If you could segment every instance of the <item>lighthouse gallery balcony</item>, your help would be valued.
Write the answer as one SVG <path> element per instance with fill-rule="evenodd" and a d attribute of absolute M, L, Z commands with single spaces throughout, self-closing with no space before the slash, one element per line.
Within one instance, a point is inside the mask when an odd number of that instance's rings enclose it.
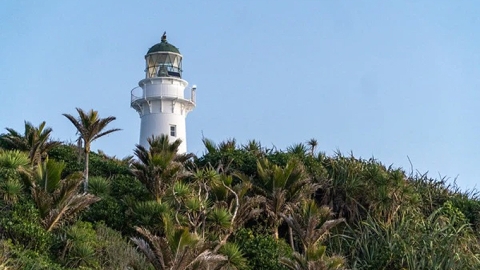
<path fill-rule="evenodd" d="M 175 78 L 148 78 L 150 79 L 145 79 L 139 82 L 139 86 L 131 90 L 131 107 L 137 110 L 141 110 L 143 104 L 156 100 L 170 100 L 173 102 L 178 102 L 183 104 L 188 111 L 189 111 L 195 107 L 195 94 L 192 88 L 189 98 L 184 97 L 184 93 L 187 82 L 183 80 Z"/>

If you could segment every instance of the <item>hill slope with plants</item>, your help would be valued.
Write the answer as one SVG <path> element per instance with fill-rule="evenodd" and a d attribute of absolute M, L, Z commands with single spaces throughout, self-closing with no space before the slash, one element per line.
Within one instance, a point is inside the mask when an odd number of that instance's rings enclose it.
<path fill-rule="evenodd" d="M 168 136 L 152 137 L 147 148 L 137 145 L 131 156 L 121 159 L 99 152 L 90 152 L 90 142 L 119 129 L 107 127 L 114 124 L 115 117 L 100 118 L 97 112 L 77 109 L 79 116 L 65 115 L 79 132 L 78 145 L 73 145 L 51 140 L 52 129 L 43 122 L 36 126 L 26 122 L 24 131 L 19 132 L 9 128 L 0 137 L 0 269 L 310 269 L 476 269 L 480 267 L 480 202 L 475 191 L 463 191 L 441 179 L 433 179 L 424 174 L 406 173 L 403 169 L 385 165 L 374 159 L 363 159 L 339 153 L 329 156 L 317 150 L 318 144 L 315 139 L 293 145 L 284 150 L 266 148 L 254 140 L 239 145 L 233 138 L 217 144 L 204 138 L 205 151 L 202 156 L 178 153 L 179 141 L 169 141 Z"/>

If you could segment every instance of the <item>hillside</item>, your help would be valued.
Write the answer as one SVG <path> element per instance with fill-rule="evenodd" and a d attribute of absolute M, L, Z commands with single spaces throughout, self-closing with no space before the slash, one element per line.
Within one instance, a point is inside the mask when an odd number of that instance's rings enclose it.
<path fill-rule="evenodd" d="M 314 139 L 304 143 L 297 143 L 283 150 L 266 148 L 257 141 L 238 143 L 233 139 L 217 143 L 204 138 L 204 155 L 177 154 L 179 143 L 164 136 L 149 139 L 150 149 L 137 146 L 131 157 L 120 160 L 102 152 L 90 152 L 82 136 L 78 146 L 50 140 L 53 131 L 43 123 L 37 127 L 27 122 L 24 131 L 7 130 L 0 138 L 0 269 L 477 269 L 480 265 L 480 202 L 475 191 L 463 191 L 441 179 L 434 179 L 425 174 L 407 172 L 403 169 L 385 165 L 374 159 L 362 159 L 340 153 L 329 156 L 317 150 L 318 142 Z M 109 122 L 95 131 L 97 135 L 105 131 Z"/>

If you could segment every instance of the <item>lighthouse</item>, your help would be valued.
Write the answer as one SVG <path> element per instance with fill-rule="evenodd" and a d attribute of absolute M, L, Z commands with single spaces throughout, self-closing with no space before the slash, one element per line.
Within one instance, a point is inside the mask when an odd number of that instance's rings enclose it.
<path fill-rule="evenodd" d="M 182 143 L 179 148 L 179 153 L 186 153 L 187 149 L 186 132 L 186 115 L 195 108 L 195 95 L 196 87 L 194 84 L 190 89 L 190 97 L 185 97 L 183 93 L 187 90 L 188 82 L 182 79 L 182 56 L 178 48 L 168 42 L 165 32 L 161 38 L 161 42 L 154 45 L 150 48 L 145 56 L 146 65 L 145 72 L 145 78 L 139 81 L 138 86 L 131 90 L 131 106 L 139 113 L 141 120 L 140 137 L 139 144 L 148 149 L 149 145 L 146 139 L 154 136 L 158 136 L 162 134 L 168 135 L 171 142 L 181 138 Z"/>

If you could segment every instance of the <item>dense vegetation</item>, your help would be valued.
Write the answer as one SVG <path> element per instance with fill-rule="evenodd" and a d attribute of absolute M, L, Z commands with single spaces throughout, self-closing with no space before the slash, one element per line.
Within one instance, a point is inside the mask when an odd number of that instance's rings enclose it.
<path fill-rule="evenodd" d="M 78 117 L 64 114 L 79 134 L 77 146 L 50 140 L 52 130 L 43 122 L 38 127 L 26 122 L 24 131 L 20 132 L 8 128 L 0 137 L 0 269 L 311 269 L 478 269 L 480 265 L 480 203 L 476 193 L 462 191 L 448 184 L 445 179 L 431 179 L 426 174 L 408 173 L 399 168 L 388 167 L 374 159 L 361 159 L 339 153 L 329 156 L 317 151 L 317 140 L 295 144 L 285 150 L 267 149 L 254 139 L 240 146 L 233 138 L 217 144 L 204 138 L 205 151 L 202 157 L 178 153 L 179 140 L 172 142 L 165 136 L 151 137 L 149 149 L 137 145 L 132 156 L 121 159 L 90 151 L 91 142 L 118 129 L 106 129 L 115 117 L 100 118 L 97 112 L 77 109 Z"/>

